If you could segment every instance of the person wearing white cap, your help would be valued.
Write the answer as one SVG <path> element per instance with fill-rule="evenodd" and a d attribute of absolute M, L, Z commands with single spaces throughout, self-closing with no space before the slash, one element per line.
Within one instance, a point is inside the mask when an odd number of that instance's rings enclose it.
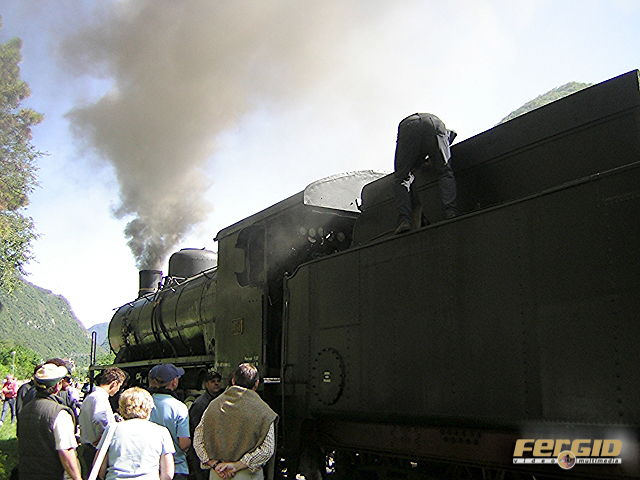
<path fill-rule="evenodd" d="M 160 364 L 152 369 L 149 374 L 150 385 L 155 405 L 151 413 L 150 421 L 166 427 L 169 431 L 173 440 L 176 452 L 174 456 L 175 468 L 175 474 L 174 479 L 187 479 L 189 472 L 187 461 L 186 452 L 191 445 L 188 410 L 186 405 L 174 396 L 174 391 L 177 387 L 181 376 L 185 374 L 185 370 L 172 364 Z"/>
<path fill-rule="evenodd" d="M 61 389 L 62 380 L 68 373 L 66 368 L 45 362 L 36 372 L 34 378 L 37 390 L 35 399 L 23 407 L 19 414 L 18 432 L 19 478 L 26 479 L 62 480 L 66 474 L 73 480 L 81 480 L 81 472 L 76 453 L 77 444 L 75 436 L 75 425 L 73 412 L 67 407 L 57 401 L 55 395 Z"/>

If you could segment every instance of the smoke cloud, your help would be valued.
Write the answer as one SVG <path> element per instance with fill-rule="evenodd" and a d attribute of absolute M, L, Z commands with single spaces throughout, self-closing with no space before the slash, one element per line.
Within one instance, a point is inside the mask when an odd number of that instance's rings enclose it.
<path fill-rule="evenodd" d="M 117 3 L 95 12 L 95 19 L 89 28 L 84 28 L 65 40 L 62 53 L 74 74 L 100 76 L 112 82 L 109 92 L 97 100 L 74 108 L 67 115 L 74 135 L 114 167 L 120 190 L 120 204 L 113 211 L 118 218 L 130 219 L 124 234 L 140 268 L 158 268 L 178 243 L 196 225 L 206 219 L 212 207 L 203 198 L 211 183 L 206 173 L 207 164 L 216 150 L 216 140 L 221 133 L 236 126 L 263 102 L 292 102 L 338 67 L 340 45 L 346 40 L 357 18 L 362 22 L 362 12 L 353 11 L 353 3 L 345 2 L 271 0 L 267 2 L 192 0 L 185 2 L 170 0 L 149 0 Z M 366 6 L 370 16 L 377 2 L 371 1 Z"/>

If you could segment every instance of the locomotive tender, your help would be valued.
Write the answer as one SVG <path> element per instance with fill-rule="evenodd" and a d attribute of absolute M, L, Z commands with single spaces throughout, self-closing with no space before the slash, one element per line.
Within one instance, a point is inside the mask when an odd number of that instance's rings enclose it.
<path fill-rule="evenodd" d="M 281 416 L 279 446 L 291 470 L 297 467 L 309 478 L 325 475 L 325 454 L 330 452 L 334 475 L 425 478 L 497 474 L 605 478 L 640 477 L 638 442 L 640 419 L 640 96 L 639 71 L 633 71 L 563 98 L 452 146 L 452 164 L 457 180 L 460 217 L 445 221 L 439 209 L 438 184 L 432 171 L 418 172 L 416 186 L 431 226 L 394 236 L 393 176 L 362 172 L 329 178 L 218 233 L 217 263 L 213 253 L 186 249 L 171 256 L 167 278 L 155 271 L 143 273 L 139 298 L 117 310 L 108 331 L 117 364 L 144 385 L 149 368 L 161 361 L 180 365 L 187 371 L 180 384 L 186 397 L 201 389 L 205 370 L 215 368 L 224 376 L 245 360 L 257 364 L 265 380 L 260 393 Z M 580 465 L 564 471 L 558 465 L 514 464 L 514 445 L 518 439 L 617 439 L 624 445 L 617 465 Z M 362 205 L 354 203 L 362 188 Z"/>

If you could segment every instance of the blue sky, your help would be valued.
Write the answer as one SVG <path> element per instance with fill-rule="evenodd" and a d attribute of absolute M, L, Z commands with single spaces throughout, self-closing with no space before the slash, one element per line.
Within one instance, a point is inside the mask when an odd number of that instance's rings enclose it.
<path fill-rule="evenodd" d="M 189 247 L 216 249 L 213 239 L 219 230 L 299 191 L 314 180 L 337 173 L 365 169 L 391 171 L 398 121 L 417 110 L 435 113 L 460 134 L 460 140 L 480 133 L 529 100 L 569 81 L 597 83 L 640 67 L 640 3 L 635 0 L 581 1 L 400 0 L 284 1 L 139 0 L 135 1 L 0 0 L 1 42 L 17 36 L 23 39 L 22 76 L 34 92 L 26 104 L 45 115 L 45 121 L 34 129 L 33 143 L 48 155 L 40 159 L 39 184 L 28 210 L 42 237 L 33 245 L 37 261 L 28 266 L 30 282 L 65 296 L 85 326 L 110 321 L 113 309 L 133 299 L 137 292 L 137 267 L 123 231 L 137 217 L 175 242 L 168 251 Z M 179 222 L 175 233 L 167 225 Z"/>

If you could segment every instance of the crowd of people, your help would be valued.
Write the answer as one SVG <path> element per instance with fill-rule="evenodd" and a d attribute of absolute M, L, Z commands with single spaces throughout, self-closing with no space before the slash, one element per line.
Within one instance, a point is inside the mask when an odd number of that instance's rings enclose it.
<path fill-rule="evenodd" d="M 11 410 L 11 421 L 17 421 L 18 465 L 11 478 L 56 480 L 119 479 L 179 479 L 183 480 L 252 479 L 272 478 L 274 469 L 275 429 L 278 417 L 256 392 L 259 384 L 258 369 L 250 364 L 241 364 L 230 375 L 228 387 L 223 391 L 221 375 L 212 371 L 207 373 L 204 392 L 188 407 L 175 395 L 185 370 L 170 363 L 156 365 L 149 371 L 147 387 L 134 386 L 127 388 L 130 379 L 124 371 L 116 367 L 106 368 L 97 379 L 95 387 L 81 400 L 71 385 L 71 369 L 62 359 L 51 359 L 35 368 L 33 378 L 19 388 L 14 378 L 7 375 L 2 391 L 5 399 L 2 418 Z"/>

